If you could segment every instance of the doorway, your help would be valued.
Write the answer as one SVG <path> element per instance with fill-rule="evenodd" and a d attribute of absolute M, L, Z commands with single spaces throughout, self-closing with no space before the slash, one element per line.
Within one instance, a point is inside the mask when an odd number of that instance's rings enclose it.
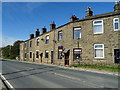
<path fill-rule="evenodd" d="M 120 49 L 114 49 L 114 63 L 120 63 Z"/>
<path fill-rule="evenodd" d="M 51 51 L 51 64 L 54 64 L 54 51 Z"/>
<path fill-rule="evenodd" d="M 65 65 L 69 65 L 69 60 L 70 50 L 68 50 L 65 54 L 64 52 L 65 60 Z"/>
<path fill-rule="evenodd" d="M 33 52 L 33 62 L 35 62 L 35 54 Z"/>

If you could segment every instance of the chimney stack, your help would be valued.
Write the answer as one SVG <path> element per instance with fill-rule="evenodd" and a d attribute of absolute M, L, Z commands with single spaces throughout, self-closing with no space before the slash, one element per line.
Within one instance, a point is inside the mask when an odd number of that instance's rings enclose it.
<path fill-rule="evenodd" d="M 34 34 L 30 34 L 30 39 L 34 38 Z"/>
<path fill-rule="evenodd" d="M 50 25 L 50 30 L 57 28 L 56 27 L 56 23 L 55 25 L 54 20 Z"/>
<path fill-rule="evenodd" d="M 38 28 L 35 33 L 36 35 L 37 38 L 40 34 L 40 32 Z"/>
<path fill-rule="evenodd" d="M 78 20 L 78 18 L 74 15 L 73 14 L 71 18 L 70 16 L 70 21 L 72 22 L 76 20 Z"/>
<path fill-rule="evenodd" d="M 87 17 L 92 16 L 93 15 L 93 11 L 91 11 L 91 7 L 87 7 L 86 16 Z"/>
<path fill-rule="evenodd" d="M 120 5 L 119 1 L 116 1 L 114 8 L 115 13 L 116 12 L 120 12 Z"/>
<path fill-rule="evenodd" d="M 42 34 L 46 33 L 47 30 L 45 26 L 44 27 L 43 29 L 42 27 Z"/>

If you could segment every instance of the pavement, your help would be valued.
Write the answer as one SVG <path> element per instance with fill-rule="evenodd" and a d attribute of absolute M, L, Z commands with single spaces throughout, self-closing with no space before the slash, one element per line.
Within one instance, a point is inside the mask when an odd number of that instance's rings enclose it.
<path fill-rule="evenodd" d="M 0 90 L 2 89 L 7 90 L 7 89 L 4 83 L 0 80 Z"/>
<path fill-rule="evenodd" d="M 4 60 L 0 60 L 1 63 L 2 61 L 2 74 L 11 85 L 12 87 L 17 88 L 118 88 L 119 86 L 118 75 L 117 73 L 113 73 L 109 72 L 109 74 L 107 71 L 103 73 L 103 71 L 93 71 L 85 69 L 71 68 L 69 70 L 69 67 L 62 67 L 54 65 L 37 64 L 22 62 L 14 61 Z"/>
<path fill-rule="evenodd" d="M 98 73 L 107 74 L 114 75 L 118 76 L 119 74 L 119 72 L 111 71 L 106 70 L 102 69 L 97 69 L 91 68 L 87 68 L 77 67 L 79 68 L 75 67 L 64 66 L 60 66 L 53 64 L 45 64 L 43 63 L 42 65 L 53 66 L 55 66 L 59 68 L 69 69 L 74 70 L 86 71 L 91 72 Z M 41 65 L 39 64 L 35 62 L 32 62 L 20 61 L 21 62 L 34 64 Z"/>

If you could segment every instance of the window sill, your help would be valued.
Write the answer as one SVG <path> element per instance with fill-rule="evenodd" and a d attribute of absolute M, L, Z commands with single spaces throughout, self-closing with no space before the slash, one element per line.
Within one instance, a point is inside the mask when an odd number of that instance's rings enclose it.
<path fill-rule="evenodd" d="M 104 33 L 102 33 L 92 33 L 95 35 L 100 35 Z"/>
<path fill-rule="evenodd" d="M 64 41 L 62 40 L 58 40 L 58 42 Z"/>
<path fill-rule="evenodd" d="M 94 59 L 104 59 L 104 57 L 94 57 Z"/>
<path fill-rule="evenodd" d="M 116 29 L 118 30 L 113 30 L 116 31 L 120 31 L 120 29 Z"/>

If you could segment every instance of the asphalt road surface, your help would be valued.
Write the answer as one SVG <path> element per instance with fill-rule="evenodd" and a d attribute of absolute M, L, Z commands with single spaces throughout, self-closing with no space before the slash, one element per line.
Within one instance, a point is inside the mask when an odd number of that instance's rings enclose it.
<path fill-rule="evenodd" d="M 106 74 L 102 74 L 91 72 L 86 71 L 74 70 L 62 68 L 56 66 L 52 66 L 46 65 L 28 63 L 15 61 L 4 60 L 0 60 L 0 64 L 2 61 L 2 74 L 14 88 L 118 88 L 118 76 Z"/>

